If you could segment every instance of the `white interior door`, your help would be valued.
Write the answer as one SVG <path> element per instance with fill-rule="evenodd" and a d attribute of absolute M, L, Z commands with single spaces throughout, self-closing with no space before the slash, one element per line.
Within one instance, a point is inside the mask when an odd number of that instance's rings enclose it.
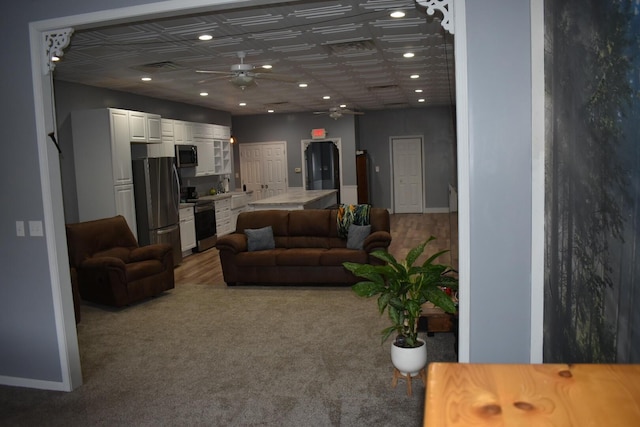
<path fill-rule="evenodd" d="M 393 177 L 394 213 L 423 213 L 423 183 L 422 150 L 422 137 L 400 137 L 391 139 L 393 166 Z"/>
<path fill-rule="evenodd" d="M 253 200 L 259 200 L 263 198 L 283 193 L 287 191 L 287 177 L 286 142 L 271 142 L 269 143 L 249 143 L 241 144 L 239 148 L 240 156 L 240 167 L 242 184 L 246 187 L 246 191 L 253 191 Z"/>
<path fill-rule="evenodd" d="M 264 197 L 269 197 L 281 194 L 287 192 L 286 167 L 286 146 L 284 142 L 276 142 L 274 143 L 264 144 L 262 148 L 263 166 L 263 181 L 264 185 L 263 194 Z"/>

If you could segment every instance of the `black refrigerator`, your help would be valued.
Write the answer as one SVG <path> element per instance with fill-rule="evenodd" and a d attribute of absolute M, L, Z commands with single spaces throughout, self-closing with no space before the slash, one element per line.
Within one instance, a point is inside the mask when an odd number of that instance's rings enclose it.
<path fill-rule="evenodd" d="M 174 159 L 169 157 L 136 159 L 132 161 L 138 239 L 140 246 L 159 243 L 167 243 L 173 246 L 174 266 L 179 265 L 182 261 L 181 243 L 179 221 L 180 188 L 177 171 L 174 163 Z"/>

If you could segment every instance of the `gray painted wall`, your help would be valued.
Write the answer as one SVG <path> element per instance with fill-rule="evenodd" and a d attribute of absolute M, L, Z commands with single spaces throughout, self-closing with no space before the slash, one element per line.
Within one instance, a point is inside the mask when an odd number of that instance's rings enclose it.
<path fill-rule="evenodd" d="M 471 337 L 470 348 L 472 361 L 528 361 L 530 270 L 530 159 L 530 59 L 528 2 L 512 2 L 508 0 L 489 0 L 481 2 L 466 2 L 469 46 L 469 111 L 471 146 L 471 244 L 470 249 L 471 295 Z M 43 220 L 44 213 L 38 149 L 36 141 L 28 23 L 32 21 L 152 2 L 145 0 L 111 0 L 108 6 L 101 0 L 32 0 L 0 5 L 0 37 L 6 41 L 5 52 L 12 62 L 0 68 L 0 124 L 2 128 L 5 159 L 0 174 L 0 196 L 4 204 L 0 214 L 0 263 L 2 275 L 0 290 L 0 377 L 55 381 L 61 378 L 59 350 L 55 329 L 47 246 L 44 238 L 16 237 L 15 220 Z M 248 135 L 265 141 L 273 138 Z"/>
<path fill-rule="evenodd" d="M 45 0 L 33 0 L 28 2 L 2 2 L 0 9 L 0 35 L 3 40 L 11 40 L 4 48 L 11 62 L 0 68 L 0 88 L 3 96 L 0 100 L 0 118 L 5 154 L 0 174 L 0 198 L 4 202 L 0 213 L 0 262 L 3 282 L 0 288 L 0 377 L 9 382 L 19 379 L 61 383 L 62 375 L 59 348 L 55 322 L 51 279 L 48 258 L 49 251 L 45 237 L 16 237 L 16 221 L 45 220 L 35 121 L 35 111 L 29 39 L 28 22 L 104 9 L 104 2 L 99 0 L 75 1 L 71 0 L 52 2 Z M 112 0 L 108 6 L 116 8 L 149 2 L 143 0 Z"/>
<path fill-rule="evenodd" d="M 370 166 L 369 170 L 370 196 L 374 206 L 392 208 L 392 192 L 390 150 L 390 138 L 401 136 L 423 136 L 424 207 L 428 208 L 449 208 L 448 185 L 456 183 L 454 124 L 450 107 L 429 107 L 431 108 L 367 111 L 365 115 L 358 117 L 358 149 L 367 150 Z M 380 172 L 375 172 L 375 165 L 379 166 Z"/>
<path fill-rule="evenodd" d="M 369 175 L 371 203 L 377 207 L 392 208 L 391 201 L 390 141 L 391 136 L 420 136 L 424 137 L 425 207 L 430 208 L 448 208 L 448 183 L 456 183 L 454 159 L 455 141 L 450 107 L 434 107 L 432 108 L 392 110 L 382 111 L 368 111 L 359 116 L 344 116 L 337 120 L 309 113 L 242 116 L 234 116 L 232 130 L 240 144 L 248 142 L 287 141 L 289 187 L 303 186 L 301 174 L 295 172 L 295 168 L 301 167 L 300 140 L 309 139 L 313 128 L 326 128 L 328 138 L 342 137 L 343 157 L 343 179 L 345 185 L 355 185 L 355 150 L 367 150 L 370 162 Z M 240 170 L 238 148 L 237 144 L 235 148 L 236 171 Z M 375 165 L 380 166 L 380 172 L 375 173 Z"/>
<path fill-rule="evenodd" d="M 287 142 L 288 187 L 302 187 L 303 185 L 301 173 L 296 173 L 294 168 L 302 168 L 301 140 L 311 139 L 311 130 L 315 128 L 326 128 L 328 138 L 341 138 L 343 164 L 346 165 L 343 170 L 343 180 L 345 185 L 356 185 L 355 162 L 356 139 L 354 121 L 354 116 L 344 116 L 337 120 L 332 119 L 325 115 L 315 115 L 311 113 L 300 113 L 298 114 L 279 114 L 236 116 L 232 117 L 232 132 L 238 142 L 234 147 L 235 170 L 239 172 L 240 170 L 238 145 L 244 143 L 283 141 Z"/>
<path fill-rule="evenodd" d="M 506 0 L 490 0 L 480 2 L 466 1 L 468 51 L 470 199 L 470 362 L 523 363 L 529 361 L 530 340 L 531 268 L 531 142 L 531 93 L 530 2 L 514 2 Z"/>
<path fill-rule="evenodd" d="M 78 221 L 77 195 L 75 181 L 74 160 L 71 120 L 71 112 L 75 110 L 105 108 L 119 108 L 158 114 L 163 117 L 195 122 L 212 123 L 227 126 L 231 126 L 231 117 L 229 113 L 197 106 L 153 98 L 117 91 L 60 81 L 55 81 L 54 86 L 56 97 L 56 111 L 58 127 L 58 139 L 62 152 L 60 158 L 65 215 L 65 220 L 70 223 Z M 202 183 L 202 188 L 209 188 L 217 184 L 217 178 L 211 177 L 193 178 L 194 184 L 196 180 Z"/>

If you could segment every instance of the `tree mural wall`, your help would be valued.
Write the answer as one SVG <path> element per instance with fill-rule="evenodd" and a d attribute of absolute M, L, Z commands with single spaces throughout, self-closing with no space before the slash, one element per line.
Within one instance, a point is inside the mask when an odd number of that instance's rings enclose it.
<path fill-rule="evenodd" d="M 634 308 L 640 301 L 639 267 L 636 261 L 636 251 L 640 221 L 640 108 L 639 96 L 640 49 L 638 34 L 640 26 L 640 1 L 582 0 L 545 0 L 546 179 L 545 222 L 545 293 L 544 362 L 585 363 L 609 362 L 640 363 L 640 316 Z"/>

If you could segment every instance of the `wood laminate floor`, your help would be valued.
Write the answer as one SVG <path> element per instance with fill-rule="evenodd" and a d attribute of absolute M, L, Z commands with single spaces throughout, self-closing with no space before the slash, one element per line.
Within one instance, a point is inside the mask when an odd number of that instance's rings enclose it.
<path fill-rule="evenodd" d="M 440 250 L 449 250 L 450 252 L 442 255 L 436 262 L 450 265 L 457 269 L 458 265 L 458 246 L 457 213 L 440 213 L 434 214 L 394 214 L 390 215 L 392 240 L 389 250 L 398 260 L 404 258 L 411 249 L 433 235 L 437 239 L 428 245 L 424 254 L 418 261 L 423 259 Z M 184 258 L 182 264 L 175 269 L 175 277 L 176 285 L 185 284 L 193 284 L 224 285 L 220 263 L 217 249 L 213 248 L 200 253 L 195 253 Z"/>

